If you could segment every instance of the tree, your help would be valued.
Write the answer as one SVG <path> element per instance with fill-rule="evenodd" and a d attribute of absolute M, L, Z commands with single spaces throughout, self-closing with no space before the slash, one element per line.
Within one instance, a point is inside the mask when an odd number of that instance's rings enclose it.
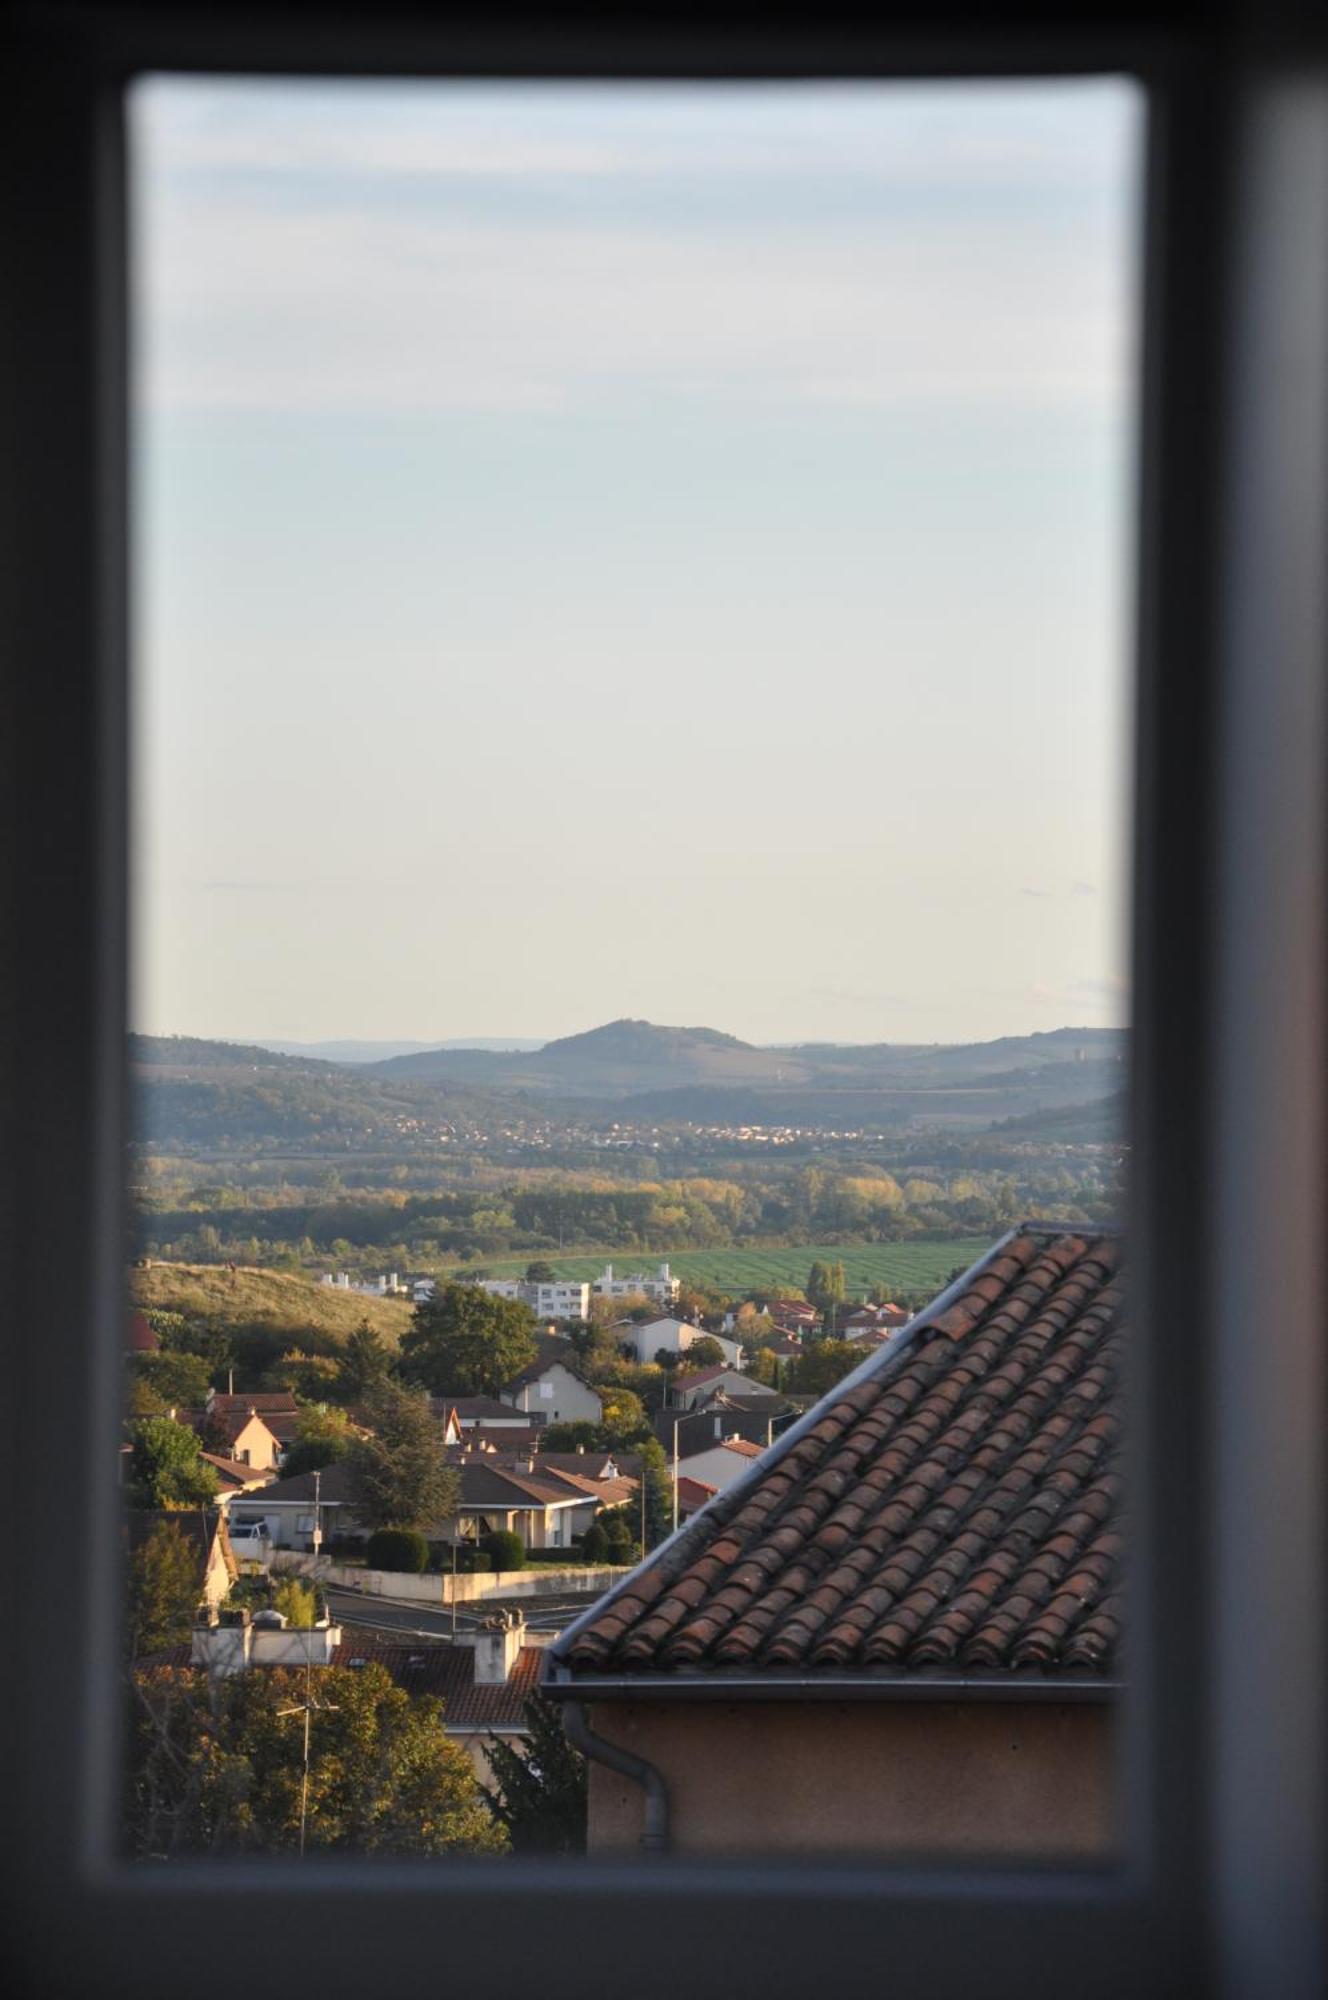
<path fill-rule="evenodd" d="M 533 1284 L 551 1284 L 557 1282 L 557 1271 L 551 1262 L 536 1259 L 527 1265 L 525 1273 L 525 1282 Z"/>
<path fill-rule="evenodd" d="M 132 1504 L 142 1508 L 175 1508 L 209 1503 L 216 1497 L 218 1481 L 214 1469 L 202 1459 L 200 1442 L 194 1431 L 166 1417 L 148 1416 L 130 1425 L 130 1437 L 133 1447 L 130 1474 Z"/>
<path fill-rule="evenodd" d="M 571 1452 L 580 1450 L 597 1451 L 607 1449 L 603 1425 L 586 1420 L 566 1420 L 547 1425 L 540 1433 L 539 1445 L 541 1450 Z"/>
<path fill-rule="evenodd" d="M 610 1509 L 602 1509 L 594 1525 L 603 1534 L 607 1561 L 614 1565 L 627 1565 L 639 1559 L 641 1554 L 640 1544 L 635 1538 L 639 1534 L 641 1515 L 640 1501 L 636 1500 Z"/>
<path fill-rule="evenodd" d="M 303 1670 L 263 1668 L 232 1676 L 210 1689 L 205 1672 L 183 1668 L 153 1677 L 133 1675 L 130 1765 L 125 1834 L 131 1854 L 164 1859 L 187 1855 L 300 1851 L 306 1677 Z M 483 1802 L 468 1756 L 443 1733 L 441 1704 L 435 1696 L 411 1696 L 394 1685 L 383 1667 L 374 1662 L 358 1668 L 318 1668 L 309 1720 L 306 1850 L 390 1854 L 500 1853 L 507 1848 L 507 1833 Z"/>
<path fill-rule="evenodd" d="M 275 1581 L 272 1591 L 272 1606 L 286 1618 L 288 1626 L 298 1629 L 312 1629 L 316 1623 L 319 1611 L 317 1590 L 312 1582 L 302 1577 L 292 1576 Z"/>
<path fill-rule="evenodd" d="M 348 1338 L 339 1360 L 336 1393 L 343 1402 L 357 1404 L 373 1393 L 376 1388 L 388 1378 L 392 1359 L 391 1352 L 381 1335 L 363 1318 Z"/>
<path fill-rule="evenodd" d="M 345 1417 L 340 1411 L 325 1405 L 315 1405 L 301 1411 L 295 1441 L 287 1453 L 282 1465 L 282 1477 L 287 1478 L 322 1469 L 344 1458 L 349 1451 L 354 1436 Z"/>
<path fill-rule="evenodd" d="M 355 1439 L 346 1456 L 357 1492 L 357 1512 L 369 1527 L 418 1527 L 426 1530 L 454 1511 L 459 1501 L 459 1477 L 444 1457 L 440 1431 L 423 1398 L 386 1384 L 380 1387 L 365 1409 L 373 1435 Z"/>
<path fill-rule="evenodd" d="M 298 1349 L 290 1349 L 263 1375 L 263 1386 L 268 1389 L 286 1389 L 302 1400 L 314 1401 L 324 1399 L 335 1389 L 339 1374 L 338 1363 L 329 1356 L 310 1354 Z"/>
<path fill-rule="evenodd" d="M 225 1328 L 206 1321 L 192 1321 L 180 1313 L 148 1307 L 146 1314 L 149 1324 L 160 1340 L 162 1352 L 193 1355 L 204 1360 L 211 1381 L 220 1385 L 234 1357 L 230 1337 Z"/>
<path fill-rule="evenodd" d="M 401 1341 L 401 1373 L 404 1380 L 424 1386 L 435 1394 L 494 1395 L 536 1356 L 535 1321 L 524 1302 L 492 1296 L 471 1285 L 438 1286 L 432 1296 L 415 1307 L 412 1324 Z"/>
<path fill-rule="evenodd" d="M 538 1693 L 524 1706 L 523 1715 L 528 1733 L 523 1743 L 510 1743 L 491 1735 L 486 1748 L 493 1785 L 479 1787 L 496 1819 L 505 1827 L 514 1853 L 575 1854 L 585 1850 L 587 1809 L 587 1765 L 568 1741 L 555 1706 Z"/>
<path fill-rule="evenodd" d="M 149 1385 L 166 1408 L 199 1409 L 205 1403 L 210 1385 L 210 1374 L 206 1363 L 198 1356 L 182 1352 L 140 1352 L 129 1358 L 130 1377 Z"/>
<path fill-rule="evenodd" d="M 806 1288 L 808 1300 L 822 1312 L 829 1312 L 844 1300 L 847 1291 L 843 1262 L 825 1263 L 818 1260 L 811 1267 Z"/>
<path fill-rule="evenodd" d="M 717 1340 L 709 1336 L 704 1336 L 692 1342 L 686 1351 L 685 1366 L 688 1371 L 724 1364 L 726 1360 L 725 1352 Z"/>
<path fill-rule="evenodd" d="M 592 1563 L 601 1563 L 607 1560 L 609 1548 L 608 1538 L 604 1529 L 598 1522 L 593 1522 L 581 1539 L 581 1553 L 586 1561 Z"/>
<path fill-rule="evenodd" d="M 174 1521 L 158 1522 L 129 1559 L 127 1586 L 126 1645 L 131 1658 L 157 1651 L 187 1638 L 199 1597 L 198 1557 Z"/>
<path fill-rule="evenodd" d="M 662 1445 L 651 1436 L 640 1443 L 641 1475 L 644 1486 L 645 1536 L 647 1548 L 653 1548 L 673 1530 L 673 1487 L 667 1460 Z"/>
<path fill-rule="evenodd" d="M 629 1389 L 606 1389 L 601 1393 L 603 1442 L 609 1448 L 623 1449 L 650 1434 L 649 1420 L 642 1399 Z"/>
<path fill-rule="evenodd" d="M 825 1338 L 805 1351 L 794 1364 L 795 1387 L 798 1393 L 820 1396 L 828 1392 L 864 1358 L 862 1349 L 849 1342 Z"/>
<path fill-rule="evenodd" d="M 169 1416 L 169 1407 L 152 1383 L 137 1374 L 131 1374 L 127 1386 L 125 1409 L 126 1417 L 131 1420 L 152 1416 Z"/>
<path fill-rule="evenodd" d="M 765 1387 L 778 1388 L 780 1372 L 778 1358 L 766 1348 L 759 1348 L 755 1353 L 746 1371 L 754 1381 Z"/>

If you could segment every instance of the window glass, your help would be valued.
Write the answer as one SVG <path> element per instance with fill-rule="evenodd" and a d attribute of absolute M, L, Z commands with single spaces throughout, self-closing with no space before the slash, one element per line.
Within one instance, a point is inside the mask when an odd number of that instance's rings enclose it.
<path fill-rule="evenodd" d="M 252 1853 L 801 1853 L 1085 1863 L 1115 1854 L 1121 1657 L 1118 1360 L 1128 1012 L 1125 913 L 1139 95 L 1122 80 L 904 85 L 313 84 L 155 78 L 134 90 L 135 806 L 133 1251 L 125 1373 L 129 1748 L 123 1843 L 135 1858 Z"/>

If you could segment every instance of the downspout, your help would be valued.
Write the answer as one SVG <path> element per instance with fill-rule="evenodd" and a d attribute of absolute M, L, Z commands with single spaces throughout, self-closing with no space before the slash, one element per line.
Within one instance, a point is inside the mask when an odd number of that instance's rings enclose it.
<path fill-rule="evenodd" d="M 585 1758 L 599 1762 L 641 1785 L 645 1793 L 645 1817 L 641 1845 L 648 1851 L 667 1852 L 670 1844 L 669 1799 L 665 1781 L 658 1769 L 647 1761 L 592 1731 L 588 1723 L 584 1704 L 576 1699 L 562 1703 L 563 1728 L 569 1741 Z"/>

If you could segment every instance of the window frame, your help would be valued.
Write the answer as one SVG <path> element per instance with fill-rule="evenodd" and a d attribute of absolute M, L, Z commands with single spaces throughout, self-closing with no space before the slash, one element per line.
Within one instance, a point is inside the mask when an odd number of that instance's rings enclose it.
<path fill-rule="evenodd" d="M 1317 1991 L 1322 1970 L 1324 1503 L 1323 1367 L 1311 1329 L 1324 1317 L 1323 954 L 1313 948 L 1324 886 L 1322 549 L 1328 524 L 1328 185 L 1323 84 L 1298 69 L 1293 5 L 1264 8 L 1277 60 L 1181 6 L 1123 6 L 1093 20 L 1048 1 L 1000 9 L 940 0 L 891 8 L 889 33 L 748 37 L 718 9 L 700 32 L 505 25 L 442 25 L 429 9 L 350 7 L 257 13 L 33 6 L 11 15 L 6 93 L 5 262 L 23 311 L 5 315 L 6 564 L 0 600 L 12 672 L 5 730 L 12 892 L 9 1173 L 19 1255 L 12 1325 L 42 1332 L 10 1345 L 10 1471 L 35 1523 L 11 1554 L 16 1619 L 5 1652 L 12 1729 L 8 1950 L 21 1975 L 59 1994 L 118 1973 L 144 1993 L 228 1991 L 237 1966 L 297 1959 L 305 1977 L 368 1961 L 383 1983 L 430 1976 L 584 1996 L 586 1965 L 570 1929 L 593 1921 L 603 1960 L 642 1991 L 810 1991 L 825 1978 L 967 1995 L 977 1965 L 999 1992 Z M 124 84 L 152 69 L 227 73 L 697 77 L 1134 74 L 1149 91 L 1138 529 L 1131 1278 L 1135 1319 L 1167 1336 L 1135 1344 L 1129 1858 L 1113 1873 L 579 1863 L 305 1867 L 269 1862 L 126 1871 L 107 1862 L 117 1760 L 115 1462 L 124 1216 L 129 587 Z M 1249 1330 L 1272 1314 L 1283 1334 L 1274 1371 Z M 233 1925 L 232 1950 L 201 1948 Z M 687 1922 L 662 1905 L 683 1893 Z"/>

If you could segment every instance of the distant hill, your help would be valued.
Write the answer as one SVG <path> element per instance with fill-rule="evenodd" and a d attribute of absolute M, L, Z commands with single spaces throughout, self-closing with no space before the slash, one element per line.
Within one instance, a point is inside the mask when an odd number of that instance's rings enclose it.
<path fill-rule="evenodd" d="M 532 1054 L 439 1050 L 400 1057 L 372 1066 L 375 1073 L 396 1078 L 464 1082 L 489 1089 L 521 1089 L 544 1096 L 639 1101 L 637 1108 L 652 1115 L 669 1116 L 662 1093 L 687 1092 L 672 1106 L 672 1116 L 691 1117 L 754 1116 L 719 1100 L 718 1092 L 740 1092 L 744 1103 L 781 1103 L 809 1089 L 821 1099 L 827 1091 L 907 1093 L 910 1099 L 900 1115 L 914 1116 L 914 1092 L 993 1090 L 1001 1103 L 971 1107 L 971 1116 L 980 1121 L 1031 1108 L 1046 1100 L 1033 1089 L 1032 1076 L 1047 1077 L 1052 1099 L 1088 1099 L 1109 1092 L 1125 1049 L 1124 1031 L 1097 1028 L 1069 1029 L 972 1045 L 798 1045 L 762 1049 L 710 1028 L 662 1026 L 626 1019 L 550 1043 Z M 1012 1079 L 1020 1104 L 1007 1103 Z"/>
<path fill-rule="evenodd" d="M 381 1063 L 393 1058 L 437 1050 L 528 1051 L 543 1048 L 545 1041 L 535 1038 L 495 1038 L 475 1037 L 433 1042 L 426 1041 L 354 1040 L 307 1042 L 275 1040 L 262 1043 L 261 1048 L 279 1053 L 350 1065 Z"/>
<path fill-rule="evenodd" d="M 1042 1144 L 1088 1145 L 1119 1142 L 1128 1130 L 1128 1107 L 1126 1094 L 1122 1091 L 1105 1098 L 1006 1119 L 993 1128 L 1002 1139 Z"/>
<path fill-rule="evenodd" d="M 423 1086 L 397 1081 L 375 1069 L 277 1053 L 260 1047 L 189 1038 L 129 1036 L 129 1054 L 134 1085 L 133 1116 L 137 1137 L 160 1147 L 223 1146 L 283 1143 L 302 1146 L 313 1142 L 334 1149 L 397 1145 L 405 1135 L 436 1136 L 443 1128 L 500 1121 L 511 1118 L 514 1100 L 439 1080 Z"/>
<path fill-rule="evenodd" d="M 1121 1090 L 1127 1037 L 1120 1029 L 1072 1028 L 978 1044 L 756 1047 L 721 1031 L 624 1019 L 529 1050 L 436 1049 L 354 1064 L 189 1037 L 130 1037 L 138 1136 L 162 1148 L 311 1147 L 334 1151 L 417 1147 L 527 1120 L 591 1124 L 622 1116 L 665 1123 L 782 1125 L 837 1130 L 882 1130 L 924 1126 L 985 1129 L 1010 1118 L 1037 1117 L 1108 1099 Z"/>
<path fill-rule="evenodd" d="M 735 1083 L 779 1080 L 793 1069 L 799 1079 L 810 1070 L 778 1053 L 759 1049 L 730 1035 L 706 1028 L 660 1026 L 624 1018 L 580 1034 L 555 1040 L 532 1052 L 504 1053 L 444 1049 L 398 1058 L 373 1066 L 380 1074 L 423 1080 L 451 1080 L 564 1095 L 615 1096 L 638 1090 L 665 1089 L 695 1083 Z"/>

